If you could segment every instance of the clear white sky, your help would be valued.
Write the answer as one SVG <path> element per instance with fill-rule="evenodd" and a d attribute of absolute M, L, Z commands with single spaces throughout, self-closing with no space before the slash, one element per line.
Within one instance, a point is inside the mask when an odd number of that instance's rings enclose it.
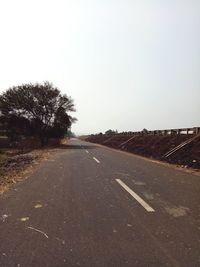
<path fill-rule="evenodd" d="M 103 132 L 109 128 L 123 131 L 149 129 L 157 129 L 200 126 L 200 0 L 194 0 L 35 0 L 0 0 L 0 92 L 11 86 L 27 82 L 40 82 L 48 80 L 58 86 L 60 90 L 73 98 L 76 104 L 78 121 L 71 129 L 77 133 L 88 133 Z"/>

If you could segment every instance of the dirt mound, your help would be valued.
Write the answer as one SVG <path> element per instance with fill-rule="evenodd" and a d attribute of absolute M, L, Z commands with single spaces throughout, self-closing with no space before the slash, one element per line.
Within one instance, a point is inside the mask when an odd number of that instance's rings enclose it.
<path fill-rule="evenodd" d="M 179 145 L 183 143 L 192 137 L 192 135 L 168 135 L 164 136 L 160 135 L 140 135 L 136 136 L 118 135 L 109 136 L 107 135 L 91 135 L 85 140 L 91 142 L 101 144 L 111 147 L 123 150 L 144 156 L 169 162 L 170 163 L 178 164 L 184 167 L 191 167 L 196 169 L 200 169 L 200 136 L 198 137 L 190 143 L 177 150 L 176 152 L 167 157 L 163 156 L 168 152 Z"/>

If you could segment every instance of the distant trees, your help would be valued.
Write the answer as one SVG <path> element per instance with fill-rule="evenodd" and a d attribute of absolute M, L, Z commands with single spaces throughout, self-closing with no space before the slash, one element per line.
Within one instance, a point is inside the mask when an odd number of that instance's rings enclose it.
<path fill-rule="evenodd" d="M 42 84 L 37 83 L 33 84 L 30 83 L 12 87 L 0 95 L 0 124 L 2 125 L 11 141 L 14 141 L 21 136 L 38 136 L 42 145 L 45 145 L 50 137 L 54 137 L 59 138 L 64 136 L 71 124 L 77 120 L 67 113 L 75 111 L 73 100 L 65 95 L 62 95 L 60 91 L 52 84 L 47 81 Z"/>
<path fill-rule="evenodd" d="M 67 137 L 72 138 L 76 137 L 76 134 L 75 133 L 70 130 L 72 129 L 69 129 L 66 135 Z"/>
<path fill-rule="evenodd" d="M 109 135 L 116 134 L 118 133 L 117 129 L 116 131 L 110 129 L 106 131 L 105 134 Z"/>
<path fill-rule="evenodd" d="M 145 127 L 142 131 L 143 134 L 148 134 L 148 131 Z"/>

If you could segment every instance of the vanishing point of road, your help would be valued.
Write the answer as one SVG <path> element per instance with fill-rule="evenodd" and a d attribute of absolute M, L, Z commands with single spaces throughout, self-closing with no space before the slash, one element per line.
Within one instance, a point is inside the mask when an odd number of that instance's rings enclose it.
<path fill-rule="evenodd" d="M 200 266 L 200 177 L 137 156 L 89 143 L 76 139 L 72 139 L 50 158 L 42 163 L 29 178 L 15 185 L 0 197 L 0 267 L 73 267 L 77 266 L 92 267 L 121 267 L 125 266 L 154 267 L 176 266 L 195 267 Z"/>

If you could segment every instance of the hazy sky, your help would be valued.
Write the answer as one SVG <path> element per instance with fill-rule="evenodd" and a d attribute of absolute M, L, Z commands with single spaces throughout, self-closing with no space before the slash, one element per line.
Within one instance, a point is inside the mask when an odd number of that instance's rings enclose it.
<path fill-rule="evenodd" d="M 69 0 L 0 0 L 0 92 L 13 85 L 29 82 L 40 82 L 48 80 L 58 86 L 60 90 L 73 98 L 76 105 L 77 111 L 75 115 L 78 119 L 72 130 L 78 133 L 88 133 L 103 132 L 109 128 L 123 131 L 149 129 L 157 129 L 200 126 L 200 0 Z"/>

